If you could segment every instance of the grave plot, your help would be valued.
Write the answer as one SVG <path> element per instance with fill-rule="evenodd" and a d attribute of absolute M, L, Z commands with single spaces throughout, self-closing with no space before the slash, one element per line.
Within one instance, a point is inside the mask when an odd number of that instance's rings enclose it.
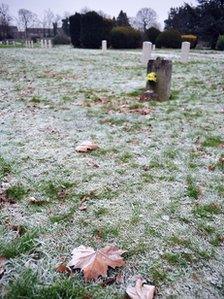
<path fill-rule="evenodd" d="M 136 275 L 141 275 L 149 285 L 156 286 L 159 298 L 222 298 L 223 290 L 224 259 L 223 254 L 223 154 L 223 54 L 190 51 L 188 62 L 181 63 L 179 51 L 154 50 L 151 54 L 152 58 L 163 57 L 172 61 L 171 99 L 164 101 L 141 101 L 140 97 L 145 89 L 147 72 L 146 67 L 141 61 L 141 51 L 106 51 L 106 56 L 100 51 L 74 49 L 65 46 L 51 49 L 1 49 L 0 54 L 0 218 L 0 272 L 1 294 L 3 298 L 123 298 L 125 290 L 132 293 Z M 83 259 L 83 250 L 101 263 L 103 253 L 110 261 L 104 264 L 105 275 L 87 283 L 89 271 L 72 270 L 73 266 L 83 269 L 86 263 L 77 264 L 76 257 Z M 111 253 L 114 253 L 115 259 L 111 263 Z M 142 284 L 140 277 L 136 282 Z M 112 268 L 107 271 L 108 263 Z"/>

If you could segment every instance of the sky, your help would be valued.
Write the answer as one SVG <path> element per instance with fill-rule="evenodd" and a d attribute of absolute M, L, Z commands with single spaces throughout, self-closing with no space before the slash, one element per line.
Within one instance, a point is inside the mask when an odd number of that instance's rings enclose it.
<path fill-rule="evenodd" d="M 102 10 L 107 14 L 113 17 L 118 15 L 121 10 L 125 11 L 129 17 L 134 17 L 139 9 L 145 7 L 151 7 L 157 12 L 158 16 L 158 20 L 162 27 L 164 25 L 163 21 L 167 18 L 169 9 L 172 7 L 177 7 L 181 5 L 185 2 L 193 4 L 196 4 L 196 0 L 143 0 L 79 0 L 0 0 L 0 4 L 2 2 L 9 5 L 10 11 L 12 15 L 17 16 L 17 13 L 20 8 L 26 8 L 39 15 L 45 10 L 50 8 L 55 14 L 64 15 L 64 12 L 75 13 L 73 12 L 79 11 L 83 8 L 86 7 L 90 8 L 94 10 Z"/>

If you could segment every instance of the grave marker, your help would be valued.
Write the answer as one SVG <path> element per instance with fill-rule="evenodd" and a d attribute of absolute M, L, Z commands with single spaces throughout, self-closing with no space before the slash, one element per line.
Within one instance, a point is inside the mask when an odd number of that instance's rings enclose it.
<path fill-rule="evenodd" d="M 152 99 L 160 101 L 164 101 L 169 99 L 170 97 L 171 82 L 172 68 L 172 61 L 170 60 L 165 60 L 158 57 L 156 60 L 150 60 L 148 61 L 147 72 L 147 84 L 146 86 L 147 90 L 145 94 L 149 95 L 148 96 L 148 99 Z"/>
<path fill-rule="evenodd" d="M 152 43 L 150 42 L 143 42 L 142 58 L 142 62 L 143 64 L 147 64 L 151 57 L 152 45 Z"/>
<path fill-rule="evenodd" d="M 50 38 L 48 41 L 48 48 L 52 48 L 52 40 Z"/>
<path fill-rule="evenodd" d="M 40 42 L 41 48 L 44 48 L 44 40 L 42 38 Z"/>
<path fill-rule="evenodd" d="M 190 42 L 182 42 L 181 53 L 181 62 L 185 63 L 188 62 L 190 49 Z"/>
<path fill-rule="evenodd" d="M 44 48 L 47 48 L 48 46 L 47 40 L 45 38 L 44 40 Z"/>
<path fill-rule="evenodd" d="M 107 51 L 107 42 L 108 41 L 104 40 L 102 42 L 102 52 L 104 55 Z"/>

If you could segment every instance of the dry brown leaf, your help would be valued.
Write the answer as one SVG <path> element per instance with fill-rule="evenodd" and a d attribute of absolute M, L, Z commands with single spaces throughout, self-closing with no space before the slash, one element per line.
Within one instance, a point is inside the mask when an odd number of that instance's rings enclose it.
<path fill-rule="evenodd" d="M 136 281 L 136 283 L 135 287 L 133 287 L 130 285 L 127 287 L 126 292 L 130 298 L 131 299 L 153 299 L 154 297 L 155 290 L 155 286 L 145 284 L 145 280 L 140 277 L 138 277 Z"/>
<path fill-rule="evenodd" d="M 0 280 L 3 276 L 5 271 L 6 258 L 2 256 L 0 256 Z"/>
<path fill-rule="evenodd" d="M 71 270 L 66 264 L 62 263 L 56 267 L 56 272 L 61 273 L 69 273 L 70 275 L 71 271 Z"/>
<path fill-rule="evenodd" d="M 96 280 L 100 276 L 107 277 L 107 273 L 108 267 L 114 268 L 123 266 L 125 263 L 121 256 L 125 251 L 119 249 L 115 246 L 112 245 L 96 251 L 90 247 L 86 247 L 82 245 L 72 251 L 72 255 L 73 255 L 72 259 L 68 264 L 68 266 L 77 269 L 77 268 L 82 270 L 84 274 L 85 281 Z"/>
<path fill-rule="evenodd" d="M 87 210 L 87 206 L 83 204 L 81 206 L 80 204 L 79 210 L 82 211 L 86 211 Z"/>
<path fill-rule="evenodd" d="M 28 200 L 28 201 L 30 204 L 40 206 L 44 204 L 46 204 L 49 202 L 47 200 L 39 199 L 38 199 L 34 197 L 30 197 Z"/>
<path fill-rule="evenodd" d="M 95 150 L 99 148 L 99 146 L 91 141 L 85 141 L 83 142 L 78 146 L 74 149 L 78 152 L 81 153 L 85 153 L 89 151 Z"/>

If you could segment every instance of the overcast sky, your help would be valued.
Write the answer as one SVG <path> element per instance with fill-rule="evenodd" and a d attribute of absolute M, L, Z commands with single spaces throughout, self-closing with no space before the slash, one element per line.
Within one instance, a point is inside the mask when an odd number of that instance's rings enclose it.
<path fill-rule="evenodd" d="M 158 20 L 163 27 L 163 22 L 167 17 L 170 7 L 174 7 L 179 6 L 185 2 L 194 4 L 198 1 L 194 0 L 184 0 L 186 1 L 178 0 L 114 0 L 51 0 L 0 0 L 0 1 L 9 5 L 11 14 L 15 16 L 17 15 L 17 11 L 21 8 L 25 8 L 30 10 L 40 15 L 42 11 L 49 8 L 55 13 L 63 16 L 65 11 L 71 13 L 78 11 L 84 7 L 90 8 L 94 10 L 102 10 L 107 14 L 111 16 L 117 16 L 120 10 L 124 10 L 128 15 L 130 17 L 135 16 L 137 12 L 140 8 L 147 7 L 151 7 L 157 12 L 158 16 Z"/>

